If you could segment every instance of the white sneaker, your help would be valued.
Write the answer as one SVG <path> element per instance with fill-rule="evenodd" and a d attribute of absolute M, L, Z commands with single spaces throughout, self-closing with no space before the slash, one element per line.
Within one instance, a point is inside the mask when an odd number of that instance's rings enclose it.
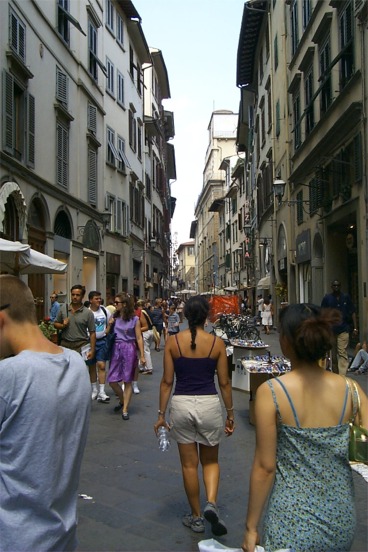
<path fill-rule="evenodd" d="M 98 394 L 97 401 L 100 402 L 106 403 L 110 401 L 110 397 L 104 392 L 101 392 Z"/>
<path fill-rule="evenodd" d="M 93 400 L 97 399 L 98 393 L 97 389 L 92 389 L 92 393 L 91 396 L 92 400 Z"/>
<path fill-rule="evenodd" d="M 139 390 L 137 382 L 132 382 L 133 393 L 135 394 L 139 394 L 140 392 L 140 390 Z"/>

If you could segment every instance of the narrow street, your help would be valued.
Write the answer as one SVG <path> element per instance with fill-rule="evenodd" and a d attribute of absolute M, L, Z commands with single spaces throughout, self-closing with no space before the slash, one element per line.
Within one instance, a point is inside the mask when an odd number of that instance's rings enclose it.
<path fill-rule="evenodd" d="M 141 376 L 139 382 L 140 394 L 133 396 L 130 411 L 130 421 L 123 421 L 120 414 L 113 412 L 117 402 L 110 389 L 106 389 L 111 397 L 110 405 L 93 402 L 89 436 L 81 473 L 79 507 L 79 551 L 197 552 L 197 541 L 213 537 L 207 522 L 205 533 L 196 534 L 181 524 L 181 516 L 189 512 L 183 487 L 176 443 L 165 453 L 159 451 L 153 427 L 157 417 L 159 385 L 162 371 L 163 352 L 151 351 L 155 370 L 152 376 Z M 218 504 L 228 527 L 228 535 L 219 539 L 225 546 L 236 547 L 241 546 L 248 493 L 248 484 L 255 443 L 255 431 L 248 418 L 249 395 L 245 392 L 233 390 L 236 421 L 236 430 L 233 437 L 224 439 L 220 447 L 221 478 Z M 367 532 L 367 484 L 361 475 L 354 473 L 358 524 L 353 548 L 353 552 L 364 552 L 368 551 Z M 277 332 L 273 332 L 265 339 L 274 355 L 280 352 Z M 367 391 L 367 375 L 357 379 Z"/>

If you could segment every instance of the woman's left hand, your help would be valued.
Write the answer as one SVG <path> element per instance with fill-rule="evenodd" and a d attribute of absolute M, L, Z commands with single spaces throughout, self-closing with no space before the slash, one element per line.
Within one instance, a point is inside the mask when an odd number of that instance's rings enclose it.
<path fill-rule="evenodd" d="M 159 427 L 164 426 L 168 431 L 170 430 L 170 426 L 169 425 L 163 417 L 159 417 L 159 418 L 155 424 L 154 425 L 154 430 L 157 437 L 157 434 Z"/>
<path fill-rule="evenodd" d="M 140 364 L 145 365 L 146 363 L 145 357 L 146 356 L 142 355 L 140 357 Z"/>
<path fill-rule="evenodd" d="M 225 432 L 227 436 L 231 436 L 233 434 L 235 427 L 235 423 L 234 419 L 232 419 L 226 418 L 225 425 Z"/>

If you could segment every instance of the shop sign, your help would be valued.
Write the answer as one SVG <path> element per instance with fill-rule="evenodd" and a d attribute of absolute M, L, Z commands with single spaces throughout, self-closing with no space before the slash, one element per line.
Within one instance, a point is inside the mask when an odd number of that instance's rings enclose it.
<path fill-rule="evenodd" d="M 310 231 L 309 229 L 302 232 L 297 236 L 296 241 L 296 263 L 303 263 L 307 262 L 311 260 L 311 246 Z"/>

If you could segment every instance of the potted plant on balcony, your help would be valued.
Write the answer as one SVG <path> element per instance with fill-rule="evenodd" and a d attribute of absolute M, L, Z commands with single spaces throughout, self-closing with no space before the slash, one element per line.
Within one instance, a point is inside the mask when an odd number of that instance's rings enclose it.
<path fill-rule="evenodd" d="M 45 317 L 38 325 L 40 329 L 45 336 L 46 338 L 55 343 L 57 343 L 57 331 L 50 319 L 49 317 Z"/>

